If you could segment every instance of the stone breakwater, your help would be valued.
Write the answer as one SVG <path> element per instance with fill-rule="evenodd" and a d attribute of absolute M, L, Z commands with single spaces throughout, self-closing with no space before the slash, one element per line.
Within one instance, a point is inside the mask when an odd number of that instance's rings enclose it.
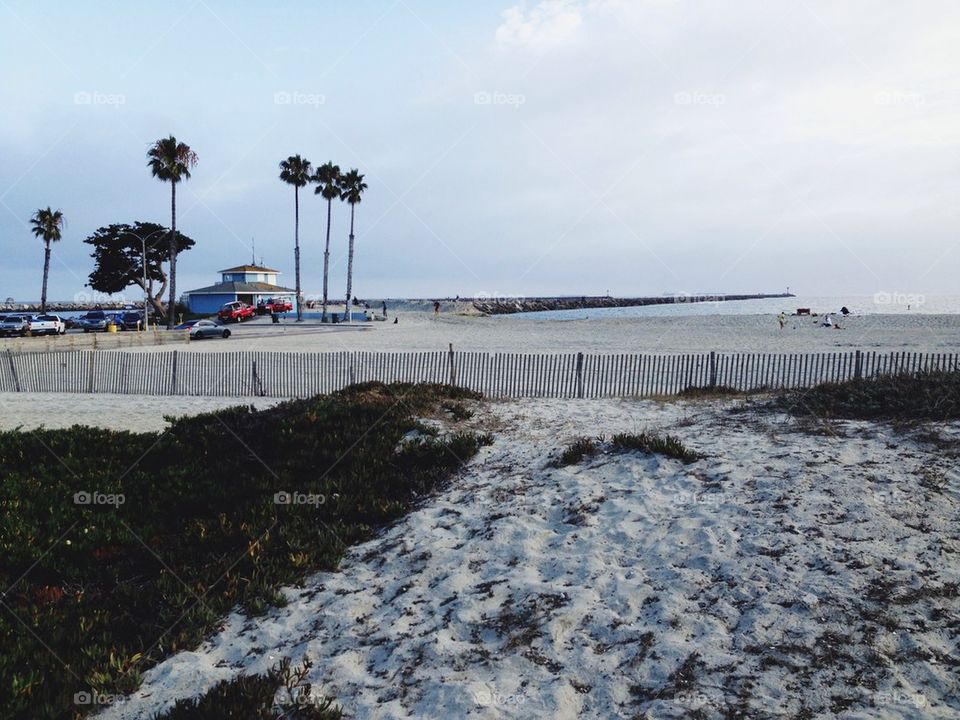
<path fill-rule="evenodd" d="M 542 311 L 625 307 L 653 305 L 694 303 L 794 297 L 794 295 L 786 293 L 774 294 L 723 294 L 679 295 L 630 298 L 596 297 L 516 298 L 474 300 L 472 304 L 478 312 L 488 315 L 495 315 Z"/>
<path fill-rule="evenodd" d="M 56 314 L 62 312 L 90 311 L 95 309 L 109 311 L 121 310 L 131 307 L 142 309 L 142 303 L 138 306 L 127 302 L 113 301 L 93 303 L 59 302 L 48 302 L 46 311 L 51 314 Z M 40 303 L 28 303 L 2 302 L 0 306 L 0 313 L 22 312 L 27 313 L 40 313 Z"/>

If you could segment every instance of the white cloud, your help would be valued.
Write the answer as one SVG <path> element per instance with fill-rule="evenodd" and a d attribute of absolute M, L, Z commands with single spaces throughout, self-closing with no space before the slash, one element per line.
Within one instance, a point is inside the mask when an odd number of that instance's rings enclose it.
<path fill-rule="evenodd" d="M 502 24 L 496 29 L 496 39 L 498 43 L 509 45 L 520 45 L 538 49 L 565 44 L 576 38 L 583 21 L 581 6 L 572 0 L 542 0 L 529 11 L 519 4 L 504 11 Z"/>

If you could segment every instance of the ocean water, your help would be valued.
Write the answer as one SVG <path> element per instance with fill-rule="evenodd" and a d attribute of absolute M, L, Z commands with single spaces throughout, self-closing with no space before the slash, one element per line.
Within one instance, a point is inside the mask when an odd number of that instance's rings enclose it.
<path fill-rule="evenodd" d="M 816 314 L 839 313 L 841 307 L 847 307 L 853 315 L 960 315 L 960 295 L 930 295 L 885 293 L 868 296 L 800 296 L 789 298 L 779 298 L 717 302 L 682 303 L 616 308 L 595 308 L 519 313 L 503 317 L 521 320 L 580 320 L 588 318 L 620 318 L 706 316 L 775 315 L 783 312 L 789 315 L 799 308 L 808 308 Z"/>

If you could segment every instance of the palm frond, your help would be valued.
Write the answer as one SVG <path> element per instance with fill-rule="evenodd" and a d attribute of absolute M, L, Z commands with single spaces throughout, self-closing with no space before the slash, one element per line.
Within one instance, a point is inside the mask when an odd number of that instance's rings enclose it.
<path fill-rule="evenodd" d="M 285 160 L 280 162 L 279 166 L 281 170 L 279 177 L 283 182 L 293 185 L 297 188 L 306 186 L 311 180 L 311 162 L 297 154 L 289 157 Z"/>

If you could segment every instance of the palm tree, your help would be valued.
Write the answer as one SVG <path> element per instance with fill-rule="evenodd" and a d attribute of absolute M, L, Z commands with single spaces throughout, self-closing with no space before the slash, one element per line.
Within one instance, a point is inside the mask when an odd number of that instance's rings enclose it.
<path fill-rule="evenodd" d="M 281 172 L 279 178 L 294 187 L 295 195 L 295 271 L 297 306 L 297 322 L 302 321 L 302 304 L 300 262 L 299 229 L 299 201 L 298 197 L 299 189 L 307 185 L 310 180 L 311 163 L 299 155 L 293 155 L 280 163 Z"/>
<path fill-rule="evenodd" d="M 53 211 L 49 206 L 45 209 L 40 209 L 32 216 L 31 221 L 34 235 L 44 241 L 45 251 L 40 314 L 46 313 L 47 292 L 48 278 L 51 254 L 51 242 L 61 241 L 62 232 L 65 222 L 62 210 Z"/>
<path fill-rule="evenodd" d="M 327 200 L 328 206 L 325 250 L 324 255 L 322 322 L 327 322 L 329 258 L 332 200 L 339 197 L 342 189 L 341 184 L 343 178 L 339 167 L 330 161 L 318 168 L 312 180 L 318 184 L 314 194 L 320 194 Z"/>
<path fill-rule="evenodd" d="M 172 136 L 157 140 L 147 152 L 148 163 L 152 176 L 171 185 L 171 224 L 169 246 L 169 288 L 167 322 L 167 329 L 173 329 L 176 323 L 176 267 L 177 247 L 176 208 L 176 184 L 191 178 L 190 169 L 196 165 L 198 160 L 197 154 L 187 145 L 179 142 Z"/>
<path fill-rule="evenodd" d="M 351 212 L 348 259 L 345 313 L 345 320 L 349 322 L 350 318 L 350 306 L 352 286 L 352 278 L 354 247 L 354 217 L 356 204 L 360 203 L 362 193 L 367 189 L 367 185 L 363 182 L 364 175 L 360 174 L 357 169 L 351 169 L 343 178 L 341 186 L 341 200 L 345 200 L 350 204 Z"/>

